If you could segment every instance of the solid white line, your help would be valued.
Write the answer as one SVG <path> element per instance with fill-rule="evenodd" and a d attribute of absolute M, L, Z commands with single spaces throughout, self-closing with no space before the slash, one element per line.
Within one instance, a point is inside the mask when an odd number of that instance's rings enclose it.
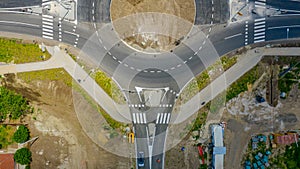
<path fill-rule="evenodd" d="M 10 13 L 17 14 L 21 14 L 34 15 L 39 16 L 39 14 L 35 13 L 26 12 L 14 11 L 0 11 L 0 13 Z M 3 9 L 2 7 L 1 9 Z"/>
<path fill-rule="evenodd" d="M 137 123 L 139 124 L 140 122 L 139 116 L 136 112 Z"/>
<path fill-rule="evenodd" d="M 168 113 L 167 119 L 166 123 L 168 124 L 170 120 L 170 115 L 172 114 Z"/>
<path fill-rule="evenodd" d="M 262 42 L 266 41 L 263 39 L 261 40 L 257 40 L 253 42 L 255 43 Z"/>
<path fill-rule="evenodd" d="M 165 113 L 163 121 L 163 125 L 164 124 L 166 123 L 167 113 Z"/>
<path fill-rule="evenodd" d="M 240 34 L 237 34 L 223 38 L 226 40 L 236 37 L 242 35 L 242 33 L 238 33 Z"/>
<path fill-rule="evenodd" d="M 265 38 L 265 36 L 260 36 L 258 37 L 254 37 L 254 40 Z"/>
<path fill-rule="evenodd" d="M 72 32 L 66 31 L 63 32 L 69 34 L 76 36 L 78 36 L 78 34 Z"/>
<path fill-rule="evenodd" d="M 49 39 L 53 39 L 53 37 L 48 36 L 44 35 L 41 37 Z"/>
<path fill-rule="evenodd" d="M 156 124 L 158 124 L 159 119 L 160 115 L 160 113 L 158 113 L 157 116 L 156 120 Z"/>
<path fill-rule="evenodd" d="M 255 22 L 254 24 L 255 26 L 267 23 L 264 21 L 260 21 L 262 22 Z"/>
<path fill-rule="evenodd" d="M 259 4 L 255 4 L 255 8 L 261 8 L 266 9 L 266 6 L 263 6 Z"/>
<path fill-rule="evenodd" d="M 139 113 L 141 122 L 142 125 L 144 123 L 143 118 L 143 117 L 142 113 Z"/>
<path fill-rule="evenodd" d="M 269 30 L 274 29 L 278 29 L 291 28 L 295 28 L 300 27 L 300 25 L 293 25 L 289 26 L 282 26 L 274 27 L 270 27 L 268 28 Z"/>
<path fill-rule="evenodd" d="M 266 27 L 264 26 L 266 25 L 262 25 L 260 26 L 255 26 L 254 29 L 258 29 Z"/>
<path fill-rule="evenodd" d="M 145 125 L 147 122 L 146 118 L 146 114 L 144 113 L 143 112 L 144 120 Z"/>
<path fill-rule="evenodd" d="M 135 113 L 133 113 L 133 122 L 136 123 L 136 120 Z"/>
<path fill-rule="evenodd" d="M 53 23 L 48 22 L 44 22 L 43 20 L 42 24 L 53 26 Z"/>
<path fill-rule="evenodd" d="M 18 22 L 8 21 L 0 21 L 0 23 L 4 23 L 13 24 L 17 24 L 30 26 L 35 27 L 40 27 L 40 25 L 31 24 L 27 23 Z"/>
<path fill-rule="evenodd" d="M 265 35 L 265 32 L 262 32 L 254 34 L 255 38 L 256 36 Z"/>
<path fill-rule="evenodd" d="M 53 16 L 49 15 L 42 15 L 42 17 L 49 18 L 49 19 L 53 19 Z"/>
<path fill-rule="evenodd" d="M 43 28 L 52 29 L 53 29 L 53 26 L 43 25 L 42 26 Z"/>
<path fill-rule="evenodd" d="M 264 28 L 262 29 L 260 29 L 254 30 L 254 33 L 261 32 L 261 31 L 265 31 L 267 29 Z"/>
<path fill-rule="evenodd" d="M 43 32 L 41 33 L 44 35 L 53 36 L 53 33 Z"/>
<path fill-rule="evenodd" d="M 158 123 L 162 124 L 162 121 L 165 114 L 163 113 L 162 113 L 160 118 L 160 122 Z"/>
<path fill-rule="evenodd" d="M 256 19 L 253 21 L 257 22 L 265 20 L 265 18 L 258 18 L 260 19 Z"/>
<path fill-rule="evenodd" d="M 42 19 L 43 21 L 52 22 L 53 22 L 53 19 L 43 18 Z"/>

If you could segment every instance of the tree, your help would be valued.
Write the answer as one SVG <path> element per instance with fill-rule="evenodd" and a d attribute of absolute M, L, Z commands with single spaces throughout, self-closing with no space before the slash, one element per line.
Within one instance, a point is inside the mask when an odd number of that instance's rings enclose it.
<path fill-rule="evenodd" d="M 20 148 L 22 149 L 18 149 L 14 155 L 14 160 L 18 163 L 22 165 L 26 165 L 30 164 L 30 163 L 32 159 L 32 154 L 28 148 Z"/>
<path fill-rule="evenodd" d="M 18 130 L 14 133 L 13 138 L 13 140 L 17 142 L 18 143 L 23 143 L 29 140 L 29 130 L 26 126 L 22 125 L 20 126 L 19 126 Z"/>

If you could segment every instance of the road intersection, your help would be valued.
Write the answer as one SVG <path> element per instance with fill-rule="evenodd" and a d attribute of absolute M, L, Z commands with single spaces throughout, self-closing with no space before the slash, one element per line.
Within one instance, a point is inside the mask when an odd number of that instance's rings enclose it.
<path fill-rule="evenodd" d="M 258 62 L 263 54 L 271 54 L 264 52 L 248 57 L 227 71 L 187 103 L 181 106 L 181 113 L 172 113 L 176 99 L 188 82 L 216 61 L 223 55 L 231 51 L 250 44 L 283 39 L 300 38 L 300 17 L 297 13 L 299 9 L 294 8 L 295 1 L 290 1 L 283 6 L 272 1 L 262 2 L 255 1 L 256 6 L 271 6 L 277 9 L 281 6 L 287 13 L 275 16 L 260 16 L 252 15 L 249 20 L 230 23 L 226 27 L 210 25 L 205 34 L 199 27 L 194 26 L 188 36 L 172 51 L 156 54 L 145 53 L 136 51 L 128 47 L 115 32 L 111 23 L 107 23 L 99 29 L 94 15 L 97 11 L 95 9 L 95 3 L 91 3 L 92 23 L 88 24 L 79 22 L 75 24 L 47 14 L 35 15 L 24 13 L 0 10 L 0 31 L 32 35 L 69 44 L 80 49 L 93 60 L 95 64 L 110 75 L 118 84 L 122 91 L 136 91 L 134 92 L 123 92 L 127 99 L 128 105 L 118 105 L 99 87 L 77 63 L 57 48 L 51 49 L 53 56 L 49 61 L 18 65 L 5 65 L 0 68 L 1 72 L 21 72 L 63 67 L 75 80 L 87 78 L 78 84 L 91 96 L 116 120 L 127 123 L 133 122 L 136 138 L 136 152 L 145 152 L 145 168 L 163 168 L 166 139 L 169 123 L 180 123 L 192 115 L 202 106 L 201 102 L 208 102 Z M 149 93 L 168 86 L 170 91 L 165 91 L 165 98 L 154 95 L 150 96 L 146 94 L 146 90 L 141 93 L 137 94 L 136 87 L 147 88 Z M 147 104 L 147 100 L 152 97 L 160 98 L 160 102 L 156 105 Z M 149 131 L 149 123 L 155 123 L 155 131 Z M 150 132 L 154 133 L 152 137 L 148 136 Z M 161 33 L 159 29 L 155 33 Z"/>

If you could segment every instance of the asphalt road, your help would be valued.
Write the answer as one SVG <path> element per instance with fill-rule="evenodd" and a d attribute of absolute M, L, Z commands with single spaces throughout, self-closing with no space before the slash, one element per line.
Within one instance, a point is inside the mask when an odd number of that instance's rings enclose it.
<path fill-rule="evenodd" d="M 173 104 L 175 97 L 190 79 L 204 70 L 221 56 L 226 53 L 243 46 L 250 44 L 273 40 L 292 38 L 300 38 L 300 16 L 287 13 L 278 16 L 274 16 L 262 18 L 255 16 L 253 20 L 232 24 L 217 31 L 213 31 L 208 40 L 201 32 L 196 33 L 171 52 L 160 54 L 150 54 L 138 53 L 129 48 L 116 38 L 111 29 L 102 29 L 95 36 L 95 26 L 81 22 L 77 25 L 63 21 L 60 32 L 58 22 L 58 18 L 53 18 L 52 28 L 53 32 L 52 38 L 58 42 L 60 38 L 64 42 L 77 47 L 81 49 L 85 52 L 100 65 L 102 69 L 110 74 L 119 84 L 122 89 L 134 90 L 134 86 L 151 87 L 170 87 L 175 91 L 175 95 L 170 95 L 165 104 Z M 38 36 L 43 36 L 43 16 L 0 12 L 0 31 L 5 31 Z M 148 168 L 151 161 L 153 168 L 163 168 L 164 160 L 164 146 L 167 129 L 167 124 L 157 124 L 153 144 L 152 154 L 154 155 L 152 159 L 146 158 L 145 162 L 147 166 L 144 168 Z M 95 20 L 92 17 L 91 11 L 98 11 L 103 8 L 107 9 L 107 4 L 101 4 L 102 1 L 86 1 L 88 2 L 79 4 L 79 21 L 87 22 L 104 22 L 109 21 L 107 12 L 97 13 Z M 137 151 L 143 151 L 149 154 L 147 128 L 146 124 L 135 124 L 136 136 L 141 139 L 137 139 Z M 149 108 L 140 110 L 134 109 L 130 109 L 132 113 L 140 113 L 147 112 L 147 119 L 152 119 L 148 122 L 154 122 L 158 113 L 171 113 L 173 108 Z M 299 5 L 298 1 L 272 1 L 266 3 L 278 8 L 297 10 L 294 6 Z M 136 95 L 132 93 L 132 96 L 128 96 L 134 104 L 138 104 Z M 157 158 L 161 159 L 160 163 L 155 162 Z M 58 37 L 61 33 L 62 38 Z"/>

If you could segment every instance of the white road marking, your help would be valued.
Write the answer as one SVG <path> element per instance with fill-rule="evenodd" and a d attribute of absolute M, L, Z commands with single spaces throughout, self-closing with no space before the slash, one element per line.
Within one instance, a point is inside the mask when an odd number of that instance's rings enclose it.
<path fill-rule="evenodd" d="M 163 124 L 167 123 L 166 122 L 167 114 L 165 112 L 164 115 Z"/>
<path fill-rule="evenodd" d="M 258 29 L 266 27 L 264 26 L 266 25 L 262 25 L 260 26 L 255 26 L 254 29 Z"/>
<path fill-rule="evenodd" d="M 43 38 L 52 39 L 54 38 L 49 36 L 43 35 L 42 36 Z"/>
<path fill-rule="evenodd" d="M 255 22 L 254 24 L 255 26 L 263 24 L 267 23 L 265 22 L 267 21 L 263 21 L 259 22 Z"/>
<path fill-rule="evenodd" d="M 239 33 L 237 34 L 223 38 L 226 40 L 236 37 L 243 35 L 241 34 L 243 33 Z"/>
<path fill-rule="evenodd" d="M 172 114 L 168 113 L 167 120 L 166 122 L 169 123 L 170 119 L 170 115 Z"/>
<path fill-rule="evenodd" d="M 260 19 L 256 19 L 253 21 L 257 22 L 265 20 L 265 18 L 258 18 Z"/>
<path fill-rule="evenodd" d="M 53 19 L 46 18 L 42 18 L 43 21 L 52 22 L 53 22 Z"/>
<path fill-rule="evenodd" d="M 146 114 L 144 112 L 143 114 L 144 120 L 144 124 L 148 123 L 147 122 L 146 118 Z"/>
<path fill-rule="evenodd" d="M 256 36 L 265 35 L 265 32 L 262 32 L 254 34 L 255 38 Z"/>
<path fill-rule="evenodd" d="M 139 115 L 136 113 L 137 121 L 138 125 L 140 122 Z"/>
<path fill-rule="evenodd" d="M 254 33 L 261 32 L 267 30 L 264 28 L 262 29 L 260 29 L 254 30 Z"/>
<path fill-rule="evenodd" d="M 162 115 L 160 119 L 160 122 L 159 122 L 161 125 L 164 115 L 166 114 L 162 113 Z"/>
<path fill-rule="evenodd" d="M 272 27 L 268 27 L 269 30 L 276 29 L 282 29 L 291 28 L 295 28 L 300 27 L 300 25 L 291 25 L 289 26 L 284 26 Z"/>
<path fill-rule="evenodd" d="M 6 21 L 0 21 L 0 23 L 5 23 L 12 24 L 16 24 L 29 26 L 36 27 L 40 27 L 40 25 L 31 24 L 27 23 L 20 22 Z"/>
<path fill-rule="evenodd" d="M 43 32 L 49 32 L 53 33 L 53 31 L 54 30 L 50 29 L 43 28 L 43 30 L 42 28 Z"/>
<path fill-rule="evenodd" d="M 135 113 L 133 113 L 133 122 L 136 123 L 136 120 Z"/>
<path fill-rule="evenodd" d="M 144 123 L 143 118 L 143 117 L 142 113 L 139 113 L 141 122 L 142 125 Z"/>
<path fill-rule="evenodd" d="M 261 40 L 257 40 L 253 42 L 255 43 L 262 42 L 266 41 L 263 39 Z"/>
<path fill-rule="evenodd" d="M 53 36 L 53 33 L 43 32 L 42 33 L 43 35 L 52 36 Z"/>
<path fill-rule="evenodd" d="M 258 37 L 254 37 L 254 40 L 265 38 L 265 36 L 260 36 Z"/>
<path fill-rule="evenodd" d="M 53 19 L 53 16 L 49 15 L 42 15 L 42 17 L 46 18 Z"/>
<path fill-rule="evenodd" d="M 156 124 L 158 124 L 159 119 L 160 115 L 160 113 L 158 113 L 157 116 L 156 120 Z"/>
<path fill-rule="evenodd" d="M 78 37 L 78 34 L 74 33 L 75 32 L 64 31 L 64 33 L 70 34 Z"/>
<path fill-rule="evenodd" d="M 46 22 L 42 21 L 42 24 L 53 26 L 53 23 L 51 22 Z"/>

